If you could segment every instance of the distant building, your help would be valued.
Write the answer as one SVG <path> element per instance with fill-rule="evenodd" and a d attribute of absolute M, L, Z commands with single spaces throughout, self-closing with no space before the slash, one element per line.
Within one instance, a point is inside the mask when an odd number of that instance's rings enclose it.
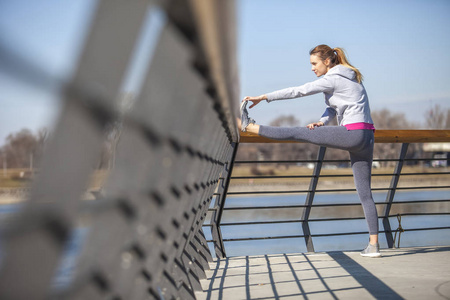
<path fill-rule="evenodd" d="M 433 160 L 430 161 L 430 165 L 433 167 L 445 167 L 449 166 L 450 154 L 450 143 L 424 143 L 423 146 L 423 151 L 431 153 L 432 155 Z"/>

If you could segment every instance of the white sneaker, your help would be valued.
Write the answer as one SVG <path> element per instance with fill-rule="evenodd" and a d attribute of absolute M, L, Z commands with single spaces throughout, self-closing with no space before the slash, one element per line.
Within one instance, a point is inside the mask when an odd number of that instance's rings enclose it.
<path fill-rule="evenodd" d="M 380 257 L 381 255 L 380 251 L 379 250 L 379 244 L 377 243 L 376 245 L 372 245 L 369 243 L 367 247 L 361 252 L 360 251 L 361 256 L 368 257 Z"/>

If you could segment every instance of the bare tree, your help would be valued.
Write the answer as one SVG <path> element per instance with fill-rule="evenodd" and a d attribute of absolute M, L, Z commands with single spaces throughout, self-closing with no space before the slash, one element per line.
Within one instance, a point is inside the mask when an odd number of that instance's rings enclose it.
<path fill-rule="evenodd" d="M 22 129 L 21 131 L 9 134 L 6 139 L 6 144 L 1 149 L 2 154 L 2 159 L 9 168 L 33 168 L 42 156 L 44 147 L 48 136 L 48 132 L 47 129 L 40 129 L 35 136 L 29 129 Z"/>
<path fill-rule="evenodd" d="M 406 118 L 403 113 L 393 113 L 387 109 L 383 109 L 381 110 L 372 112 L 372 118 L 377 129 L 409 129 L 414 127 Z"/>
<path fill-rule="evenodd" d="M 270 122 L 270 126 L 285 127 L 292 127 L 299 126 L 300 122 L 294 115 L 282 115 L 278 117 Z"/>
<path fill-rule="evenodd" d="M 408 121 L 403 113 L 393 113 L 386 109 L 381 110 L 372 112 L 372 118 L 377 129 L 409 129 L 415 126 Z M 374 149 L 374 158 L 394 159 L 398 158 L 399 152 L 402 144 L 394 143 L 376 143 Z M 416 146 L 409 146 L 408 154 L 409 156 L 414 155 L 417 150 L 418 150 Z M 381 162 L 381 166 L 387 167 L 395 165 L 395 162 Z"/>
<path fill-rule="evenodd" d="M 426 127 L 432 129 L 446 129 L 450 128 L 450 109 L 444 110 L 440 105 L 436 104 L 436 105 L 425 112 L 425 119 Z"/>
<path fill-rule="evenodd" d="M 450 109 L 448 109 L 447 112 L 447 114 L 445 126 L 446 129 L 450 129 Z"/>

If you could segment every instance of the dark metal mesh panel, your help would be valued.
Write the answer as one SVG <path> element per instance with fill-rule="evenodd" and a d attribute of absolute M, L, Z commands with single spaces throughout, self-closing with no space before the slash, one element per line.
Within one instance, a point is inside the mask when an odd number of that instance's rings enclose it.
<path fill-rule="evenodd" d="M 3 254 L 0 270 L 0 299 L 42 299 L 47 297 L 74 299 L 132 299 L 165 298 L 194 299 L 211 257 L 202 228 L 212 199 L 231 161 L 238 135 L 234 124 L 235 81 L 233 67 L 218 71 L 208 52 L 208 39 L 204 38 L 196 11 L 201 6 L 195 1 L 160 1 L 158 7 L 144 0 L 122 1 L 100 1 L 75 75 L 64 93 L 64 105 L 54 137 L 47 150 L 39 176 L 33 184 L 30 199 L 15 221 L 2 228 Z M 161 29 L 154 35 L 155 45 L 145 51 L 153 53 L 149 62 L 140 60 L 142 82 L 134 89 L 128 109 L 119 111 L 116 104 L 121 94 L 131 64 L 152 9 L 163 15 Z M 114 155 L 113 167 L 101 191 L 95 192 L 96 200 L 79 201 L 85 191 L 89 176 L 99 157 L 106 127 L 120 123 L 120 133 Z M 81 226 L 87 229 L 70 283 L 62 289 L 52 289 L 52 280 L 72 231 Z M 220 32 L 228 30 L 226 39 L 218 37 L 222 47 L 234 33 L 226 25 L 227 15 L 232 16 L 233 5 L 210 1 L 216 5 L 212 15 L 225 8 L 225 17 L 221 15 Z M 220 59 L 230 66 L 234 64 L 234 56 L 229 54 L 230 46 Z"/>

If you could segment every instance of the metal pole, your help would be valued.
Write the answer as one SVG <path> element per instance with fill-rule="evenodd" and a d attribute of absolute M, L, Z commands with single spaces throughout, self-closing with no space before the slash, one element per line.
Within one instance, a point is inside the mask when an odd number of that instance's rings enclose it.
<path fill-rule="evenodd" d="M 217 197 L 215 206 L 216 210 L 213 212 L 212 221 L 212 234 L 214 242 L 216 257 L 221 258 L 225 258 L 226 254 L 220 227 L 221 220 L 226 198 L 227 193 L 233 168 L 236 155 L 238 148 L 239 143 L 232 143 L 232 151 L 230 160 L 225 164 L 224 169 L 225 173 L 223 175 L 220 183 L 221 187 L 218 192 L 221 193 Z"/>
<path fill-rule="evenodd" d="M 390 212 L 398 183 L 402 168 L 403 164 L 408 148 L 409 144 L 403 142 L 398 161 L 392 177 L 390 186 L 387 195 L 385 203 L 386 203 L 383 216 L 383 225 L 386 237 L 387 243 L 389 248 L 394 248 L 394 241 L 390 224 L 389 217 Z"/>
<path fill-rule="evenodd" d="M 326 150 L 326 147 L 320 147 L 318 153 L 317 157 L 317 161 L 314 169 L 310 184 L 309 191 L 306 198 L 305 203 L 306 206 L 303 212 L 302 219 L 302 226 L 305 239 L 306 246 L 308 252 L 314 252 L 314 248 L 311 234 L 308 221 L 311 210 L 312 205 L 320 174 L 322 165 Z"/>

